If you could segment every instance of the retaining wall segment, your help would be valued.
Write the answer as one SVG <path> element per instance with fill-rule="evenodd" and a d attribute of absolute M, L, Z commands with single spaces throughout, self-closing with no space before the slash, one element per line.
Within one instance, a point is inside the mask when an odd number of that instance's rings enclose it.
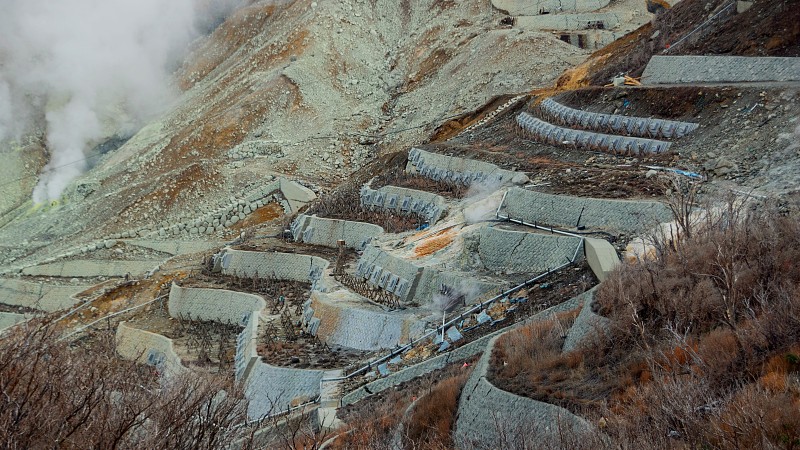
<path fill-rule="evenodd" d="M 373 285 L 397 295 L 401 300 L 407 302 L 414 298 L 417 286 L 423 269 L 404 259 L 392 255 L 374 245 L 369 245 L 365 249 L 357 264 L 355 275 L 369 281 Z"/>
<path fill-rule="evenodd" d="M 121 260 L 117 261 L 109 260 L 72 260 L 27 267 L 22 270 L 23 275 L 36 276 L 69 277 L 81 278 L 102 276 L 107 277 L 123 277 L 128 274 L 136 276 L 144 274 L 159 266 L 162 263 L 158 261 L 141 261 Z"/>
<path fill-rule="evenodd" d="M 359 298 L 356 294 L 343 289 L 329 293 L 315 291 L 311 292 L 311 301 L 305 312 L 305 316 L 310 318 L 311 330 L 320 340 L 328 344 L 361 350 L 370 350 L 389 349 L 408 342 L 422 335 L 425 329 L 425 322 L 412 315 L 396 311 L 387 312 L 358 306 Z"/>
<path fill-rule="evenodd" d="M 503 435 L 510 440 L 523 431 L 528 437 L 535 436 L 536 441 L 557 438 L 559 433 L 568 430 L 575 432 L 593 432 L 593 426 L 584 419 L 561 407 L 519 396 L 497 388 L 486 379 L 494 346 L 499 336 L 495 336 L 489 342 L 481 358 L 463 389 L 459 404 L 453 440 L 461 447 L 476 445 L 480 447 L 497 445 Z"/>
<path fill-rule="evenodd" d="M 214 257 L 218 265 L 214 268 L 224 274 L 252 278 L 257 276 L 264 278 L 270 277 L 281 280 L 289 280 L 305 282 L 313 282 L 320 278 L 323 271 L 330 265 L 327 260 L 314 256 L 290 253 L 268 252 L 261 252 L 234 250 L 229 248 Z"/>
<path fill-rule="evenodd" d="M 376 190 L 363 186 L 360 192 L 360 205 L 365 209 L 390 211 L 400 215 L 417 214 L 432 225 L 440 219 L 446 208 L 446 200 L 442 196 L 424 191 L 390 186 L 386 186 Z"/>
<path fill-rule="evenodd" d="M 567 30 L 596 30 L 602 26 L 602 30 L 610 30 L 618 26 L 622 23 L 622 17 L 617 13 L 592 13 L 588 12 L 584 13 L 562 14 L 532 15 L 519 16 L 515 18 L 515 28 L 531 30 L 556 30 L 560 31 Z M 624 33 L 615 33 L 615 35 L 621 36 Z"/>
<path fill-rule="evenodd" d="M 620 263 L 616 250 L 608 241 L 601 239 L 587 238 L 584 240 L 585 256 L 591 269 L 599 281 L 603 282 Z"/>
<path fill-rule="evenodd" d="M 194 288 L 185 288 L 173 283 L 170 290 L 168 308 L 170 316 L 176 318 L 182 317 L 200 321 L 212 321 L 231 324 L 245 325 L 253 311 L 261 311 L 266 307 L 266 303 L 262 297 L 256 295 L 220 289 Z"/>
<path fill-rule="evenodd" d="M 642 77 L 642 83 L 646 85 L 671 84 L 718 83 L 765 82 L 800 82 L 800 57 L 754 57 L 732 56 L 653 56 L 644 70 Z"/>
<path fill-rule="evenodd" d="M 47 312 L 53 312 L 69 308 L 75 305 L 78 301 L 74 296 L 92 287 L 88 285 L 72 286 L 61 286 L 7 279 L 0 279 L 0 303 L 15 306 L 20 306 L 37 309 Z"/>
<path fill-rule="evenodd" d="M 422 305 L 426 305 L 431 303 L 435 296 L 439 295 L 444 291 L 453 293 L 448 295 L 457 297 L 463 294 L 465 304 L 473 304 L 480 300 L 488 293 L 503 286 L 497 283 L 484 281 L 475 278 L 473 274 L 469 274 L 447 271 L 443 271 L 430 267 L 424 268 L 417 287 L 415 291 L 413 300 L 417 303 Z"/>
<path fill-rule="evenodd" d="M 614 154 L 631 155 L 654 154 L 664 153 L 669 150 L 672 142 L 641 138 L 604 134 L 568 128 L 563 128 L 538 119 L 523 111 L 516 118 L 518 126 L 535 141 L 557 146 L 566 146 L 578 149 L 594 151 L 601 151 Z"/>
<path fill-rule="evenodd" d="M 306 370 L 277 367 L 258 361 L 253 368 L 246 385 L 245 394 L 248 399 L 247 415 L 249 419 L 255 420 L 270 414 L 274 414 L 287 410 L 290 406 L 294 406 L 316 398 L 320 395 L 320 386 L 324 371 L 318 370 Z"/>
<path fill-rule="evenodd" d="M 172 340 L 162 335 L 130 327 L 123 322 L 118 325 L 116 336 L 116 350 L 121 357 L 157 367 L 162 373 L 173 374 L 186 370 L 174 349 Z"/>
<path fill-rule="evenodd" d="M 637 232 L 657 224 L 671 220 L 672 216 L 667 206 L 658 202 L 610 200 L 547 194 L 514 187 L 509 190 L 499 214 L 528 222 L 570 228 L 577 227 L 580 217 L 580 224 L 592 229 L 605 229 L 627 233 Z"/>
<path fill-rule="evenodd" d="M 495 165 L 487 162 L 443 155 L 416 148 L 412 148 L 409 152 L 408 163 L 406 167 L 407 172 L 416 173 L 424 177 L 439 181 L 451 182 L 468 186 L 477 183 L 482 183 L 498 185 L 514 182 L 521 184 L 529 181 L 524 174 L 513 171 L 502 169 Z"/>
<path fill-rule="evenodd" d="M 609 5 L 609 0 L 492 0 L 491 2 L 494 7 L 500 10 L 504 11 L 513 16 L 532 16 L 544 14 L 554 14 L 573 11 L 575 12 L 594 11 Z"/>
<path fill-rule="evenodd" d="M 608 114 L 594 113 L 571 108 L 560 104 L 551 98 L 546 98 L 540 105 L 540 109 L 546 118 L 556 124 L 568 127 L 578 127 L 586 130 L 653 138 L 680 138 L 694 131 L 700 126 L 696 123 L 685 122 L 651 118 L 645 118 Z"/>
<path fill-rule="evenodd" d="M 344 240 L 347 247 L 362 251 L 372 239 L 384 233 L 383 228 L 377 225 L 361 222 L 322 218 L 315 216 L 299 215 L 291 225 L 292 234 L 295 241 L 336 248 L 338 247 L 337 240 Z"/>
<path fill-rule="evenodd" d="M 22 322 L 29 320 L 30 316 L 23 314 L 0 312 L 0 332 L 15 325 Z"/>
<path fill-rule="evenodd" d="M 442 368 L 451 363 L 460 361 L 481 353 L 485 350 L 488 342 L 495 337 L 515 328 L 537 321 L 546 319 L 559 312 L 568 311 L 579 307 L 586 299 L 590 291 L 586 292 L 534 315 L 520 324 L 493 332 L 442 355 L 437 356 L 374 381 L 345 395 L 342 399 L 342 406 L 346 406 L 357 402 L 369 396 L 399 385 L 410 380 Z"/>
<path fill-rule="evenodd" d="M 493 271 L 512 271 L 516 273 L 543 272 L 561 265 L 571 260 L 576 254 L 576 249 L 582 248 L 582 239 L 575 237 L 554 234 L 550 235 L 506 230 L 492 226 L 487 226 L 480 229 L 479 253 L 481 260 L 486 268 Z M 583 251 L 579 250 L 577 254 L 578 258 L 583 257 Z"/>
<path fill-rule="evenodd" d="M 198 253 L 223 246 L 225 242 L 219 241 L 180 241 L 176 240 L 164 241 L 140 240 L 125 240 L 125 244 L 158 251 L 172 255 L 178 255 Z"/>
<path fill-rule="evenodd" d="M 610 320 L 597 314 L 593 311 L 594 297 L 597 288 L 593 288 L 585 299 L 582 308 L 580 312 L 568 333 L 562 348 L 562 352 L 569 352 L 577 348 L 585 342 L 586 342 L 608 329 L 610 325 Z"/>

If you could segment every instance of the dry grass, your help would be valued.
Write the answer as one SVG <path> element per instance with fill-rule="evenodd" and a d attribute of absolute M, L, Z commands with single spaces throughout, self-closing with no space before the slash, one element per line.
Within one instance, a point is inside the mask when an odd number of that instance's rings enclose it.
<path fill-rule="evenodd" d="M 451 432 L 455 423 L 459 399 L 463 388 L 471 372 L 471 369 L 458 375 L 445 379 L 432 388 L 429 393 L 420 398 L 414 406 L 405 430 L 405 437 L 408 442 L 407 448 L 445 449 L 453 447 Z"/>

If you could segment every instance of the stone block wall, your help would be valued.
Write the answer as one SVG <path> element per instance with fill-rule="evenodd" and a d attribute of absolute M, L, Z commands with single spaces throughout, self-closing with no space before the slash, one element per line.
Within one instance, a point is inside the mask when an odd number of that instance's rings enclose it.
<path fill-rule="evenodd" d="M 262 311 L 267 304 L 262 297 L 256 295 L 220 289 L 192 288 L 185 288 L 173 283 L 170 290 L 168 308 L 170 316 L 176 318 L 181 317 L 201 321 L 210 321 L 241 325 L 245 324 L 253 311 Z"/>
<path fill-rule="evenodd" d="M 601 333 L 609 327 L 610 320 L 604 317 L 597 315 L 593 310 L 594 295 L 597 288 L 592 288 L 584 297 L 583 307 L 568 333 L 562 349 L 565 353 L 574 350 L 584 342 L 596 336 L 596 333 Z"/>
<path fill-rule="evenodd" d="M 516 273 L 529 273 L 544 272 L 569 262 L 576 254 L 576 248 L 578 260 L 583 257 L 582 244 L 582 238 L 552 234 L 543 234 L 505 230 L 494 226 L 487 226 L 480 229 L 479 254 L 482 262 L 488 270 L 497 271 L 508 271 Z"/>
<path fill-rule="evenodd" d="M 667 206 L 658 202 L 610 200 L 547 194 L 514 187 L 509 190 L 499 215 L 532 223 L 544 224 L 566 228 L 573 228 L 579 224 L 591 229 L 603 229 L 628 233 L 640 232 L 662 222 L 670 220 L 672 216 Z"/>
<path fill-rule="evenodd" d="M 0 303 L 12 306 L 21 306 L 51 312 L 62 310 L 74 306 L 77 302 L 75 295 L 91 287 L 87 285 L 71 286 L 73 285 L 64 286 L 48 285 L 43 283 L 39 283 L 8 279 L 0 279 Z"/>
<path fill-rule="evenodd" d="M 314 256 L 300 254 L 273 252 L 260 252 L 225 249 L 222 253 L 217 255 L 217 261 L 219 261 L 219 270 L 224 274 L 251 278 L 256 276 L 264 278 L 270 277 L 281 280 L 289 280 L 305 282 L 312 282 L 321 277 L 322 273 L 330 264 L 327 260 Z"/>
<path fill-rule="evenodd" d="M 417 287 L 414 294 L 413 300 L 420 305 L 425 305 L 430 304 L 434 297 L 443 293 L 447 293 L 447 295 L 457 297 L 463 295 L 465 304 L 472 304 L 483 298 L 487 293 L 497 290 L 501 285 L 492 282 L 484 281 L 475 278 L 474 274 L 469 274 L 439 270 L 431 267 L 424 268 Z"/>
<path fill-rule="evenodd" d="M 642 75 L 642 83 L 646 85 L 673 84 L 766 82 L 793 82 L 800 81 L 800 58 L 794 57 L 755 57 L 733 56 L 652 56 Z"/>
<path fill-rule="evenodd" d="M 330 293 L 312 291 L 311 301 L 306 310 L 308 317 L 312 317 L 316 324 L 313 331 L 318 338 L 329 345 L 334 345 L 361 350 L 389 349 L 411 341 L 424 333 L 425 323 L 416 316 L 398 311 L 381 311 L 377 307 L 371 308 L 367 305 L 359 306 L 358 295 L 343 289 Z"/>
<path fill-rule="evenodd" d="M 412 148 L 409 152 L 409 161 L 405 170 L 438 181 L 453 182 L 469 186 L 475 183 L 483 183 L 493 185 L 500 185 L 513 182 L 522 183 L 527 182 L 527 178 L 524 174 L 500 168 L 494 164 L 488 163 L 483 161 L 443 155 L 416 148 Z"/>
<path fill-rule="evenodd" d="M 513 16 L 533 16 L 545 14 L 554 15 L 564 12 L 581 12 L 594 11 L 604 7 L 609 4 L 609 0 L 565 0 L 561 1 L 555 0 L 491 0 L 493 6 L 498 9 L 504 11 Z"/>
<path fill-rule="evenodd" d="M 434 225 L 446 211 L 446 200 L 441 196 L 428 192 L 405 188 L 390 186 L 386 186 L 376 190 L 363 186 L 360 193 L 360 204 L 364 209 L 389 211 L 401 215 L 416 214 Z"/>
<path fill-rule="evenodd" d="M 336 248 L 338 247 L 337 240 L 344 240 L 347 247 L 362 251 L 372 239 L 385 233 L 383 228 L 377 225 L 361 222 L 322 218 L 315 216 L 299 215 L 291 225 L 291 230 L 295 241 Z"/>
<path fill-rule="evenodd" d="M 186 370 L 174 349 L 172 340 L 162 335 L 130 327 L 123 322 L 118 325 L 116 336 L 116 350 L 121 357 L 157 367 L 162 373 L 173 374 Z"/>
<path fill-rule="evenodd" d="M 494 336 L 491 340 L 465 386 L 459 402 L 458 415 L 453 438 L 460 447 L 475 445 L 481 448 L 498 446 L 502 435 L 510 438 L 523 431 L 528 436 L 534 436 L 544 442 L 557 437 L 559 433 L 568 430 L 575 432 L 593 432 L 593 426 L 584 419 L 561 407 L 519 396 L 497 388 L 486 379 L 492 352 L 498 336 Z"/>
<path fill-rule="evenodd" d="M 0 312 L 0 332 L 17 324 L 25 321 L 29 319 L 30 317 L 23 314 L 10 313 L 6 312 Z"/>
<path fill-rule="evenodd" d="M 394 293 L 403 301 L 410 301 L 414 296 L 423 269 L 405 259 L 393 256 L 375 245 L 369 245 L 365 249 L 357 264 L 356 275 L 385 290 Z"/>
<path fill-rule="evenodd" d="M 72 260 L 49 263 L 25 268 L 22 272 L 24 275 L 35 276 L 70 277 L 80 278 L 101 276 L 108 277 L 122 277 L 127 274 L 136 275 L 140 275 L 144 274 L 160 265 L 160 261 L 140 261 L 122 260 L 118 261 L 98 260 Z"/>
<path fill-rule="evenodd" d="M 277 367 L 258 361 L 254 365 L 246 383 L 245 394 L 248 399 L 247 415 L 250 420 L 255 420 L 265 416 L 285 411 L 290 407 L 315 399 L 320 395 L 321 383 L 324 371 L 316 370 L 306 370 Z"/>

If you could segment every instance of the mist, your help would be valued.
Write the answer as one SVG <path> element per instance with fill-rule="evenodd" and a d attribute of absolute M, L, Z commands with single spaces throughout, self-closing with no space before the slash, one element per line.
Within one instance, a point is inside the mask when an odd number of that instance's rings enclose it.
<path fill-rule="evenodd" d="M 40 0 L 4 0 L 0 22 L 0 142 L 18 141 L 28 134 L 43 134 L 50 158 L 33 193 L 35 202 L 58 199 L 66 186 L 86 169 L 85 152 L 109 137 L 131 135 L 147 121 L 167 109 L 178 94 L 171 81 L 171 75 L 180 65 L 192 42 L 215 26 L 239 4 L 242 0 L 60 0 L 56 2 Z"/>

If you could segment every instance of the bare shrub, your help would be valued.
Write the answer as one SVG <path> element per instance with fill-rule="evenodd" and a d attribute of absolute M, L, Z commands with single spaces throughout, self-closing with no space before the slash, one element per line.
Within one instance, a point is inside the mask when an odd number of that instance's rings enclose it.
<path fill-rule="evenodd" d="M 451 432 L 454 426 L 459 400 L 462 390 L 468 379 L 471 371 L 467 371 L 441 381 L 430 389 L 428 393 L 419 399 L 413 407 L 412 413 L 405 426 L 405 436 L 408 443 L 407 448 L 445 449 L 453 447 Z"/>

